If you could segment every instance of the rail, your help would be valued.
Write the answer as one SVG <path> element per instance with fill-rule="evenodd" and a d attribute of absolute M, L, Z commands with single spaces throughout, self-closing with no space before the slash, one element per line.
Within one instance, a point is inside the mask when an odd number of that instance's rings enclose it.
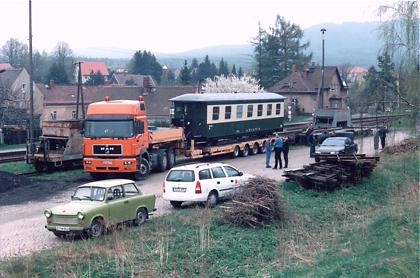
<path fill-rule="evenodd" d="M 18 151 L 0 152 L 0 164 L 2 163 L 13 162 L 24 161 L 25 159 L 26 151 L 24 150 L 20 150 Z"/>

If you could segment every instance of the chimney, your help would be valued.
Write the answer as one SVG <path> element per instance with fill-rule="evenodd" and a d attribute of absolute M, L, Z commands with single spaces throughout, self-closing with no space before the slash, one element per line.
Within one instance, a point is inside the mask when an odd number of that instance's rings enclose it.
<path fill-rule="evenodd" d="M 55 81 L 54 80 L 50 80 L 49 82 L 49 86 L 50 88 L 54 88 L 55 86 Z"/>
<path fill-rule="evenodd" d="M 291 72 L 296 72 L 296 64 L 293 64 L 291 70 Z"/>

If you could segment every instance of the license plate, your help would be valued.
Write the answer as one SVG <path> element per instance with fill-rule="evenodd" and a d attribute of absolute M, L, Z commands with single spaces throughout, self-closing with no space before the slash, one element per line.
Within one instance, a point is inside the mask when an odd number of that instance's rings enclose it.
<path fill-rule="evenodd" d="M 56 226 L 56 230 L 58 231 L 62 231 L 66 232 L 70 231 L 70 228 L 65 226 Z"/>
<path fill-rule="evenodd" d="M 173 190 L 173 192 L 186 192 L 186 188 L 178 187 L 174 187 Z"/>
<path fill-rule="evenodd" d="M 107 165 L 112 165 L 112 162 L 110 161 L 102 161 L 102 164 Z"/>

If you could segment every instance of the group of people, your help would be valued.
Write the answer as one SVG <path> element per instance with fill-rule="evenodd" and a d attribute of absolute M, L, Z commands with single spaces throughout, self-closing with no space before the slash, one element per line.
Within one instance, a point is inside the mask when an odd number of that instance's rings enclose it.
<path fill-rule="evenodd" d="M 276 133 L 274 141 L 272 144 L 273 138 L 271 138 L 271 137 L 266 140 L 264 144 L 264 149 L 266 156 L 266 168 L 271 168 L 270 161 L 273 148 L 274 146 L 274 155 L 275 163 L 273 169 L 278 169 L 276 168 L 282 169 L 283 167 L 281 156 L 282 152 L 283 153 L 284 163 L 284 168 L 288 168 L 288 162 L 289 144 L 289 140 L 288 136 L 281 137 L 278 133 L 277 135 Z"/>

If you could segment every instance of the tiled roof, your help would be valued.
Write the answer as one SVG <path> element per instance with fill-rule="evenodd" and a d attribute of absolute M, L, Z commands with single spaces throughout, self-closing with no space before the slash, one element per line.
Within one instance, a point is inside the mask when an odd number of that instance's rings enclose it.
<path fill-rule="evenodd" d="M 10 88 L 16 80 L 20 74 L 24 69 L 20 68 L 22 69 L 8 69 L 0 74 L 0 85 Z"/>
<path fill-rule="evenodd" d="M 316 93 L 320 85 L 321 81 L 322 71 L 321 67 L 313 67 L 303 72 L 293 71 L 286 77 L 282 80 L 278 82 L 268 89 L 268 91 L 278 93 Z M 331 81 L 333 76 L 337 74 L 341 82 L 341 77 L 339 73 L 338 68 L 334 66 L 325 66 L 324 69 L 324 87 L 326 88 Z M 342 85 L 344 83 L 340 82 Z"/>
<path fill-rule="evenodd" d="M 0 63 L 0 70 L 5 69 L 9 69 L 13 67 L 8 63 Z"/>
<path fill-rule="evenodd" d="M 115 78 L 116 84 L 124 85 L 128 85 L 130 83 L 131 83 L 135 86 L 146 87 L 156 87 L 156 85 L 153 79 L 150 75 L 131 74 L 125 73 L 116 73 L 115 75 L 114 73 L 112 80 L 114 80 Z"/>
<path fill-rule="evenodd" d="M 92 71 L 96 74 L 98 71 L 103 75 L 109 75 L 109 73 L 106 65 L 104 62 L 94 61 L 86 61 L 82 63 L 81 64 L 81 72 L 83 76 L 87 75 L 91 75 Z"/>
<path fill-rule="evenodd" d="M 197 86 L 162 86 L 156 88 L 156 92 L 152 94 L 144 95 L 148 115 L 168 116 L 169 114 L 170 104 L 169 99 L 184 94 L 197 92 Z M 90 103 L 104 100 L 105 96 L 109 96 L 113 100 L 137 100 L 142 93 L 143 88 L 136 86 L 83 86 L 83 92 L 85 105 Z M 54 87 L 50 88 L 42 84 L 38 85 L 44 96 L 44 105 L 48 106 L 55 105 L 76 105 L 77 93 L 77 86 L 63 85 L 55 85 Z"/>

